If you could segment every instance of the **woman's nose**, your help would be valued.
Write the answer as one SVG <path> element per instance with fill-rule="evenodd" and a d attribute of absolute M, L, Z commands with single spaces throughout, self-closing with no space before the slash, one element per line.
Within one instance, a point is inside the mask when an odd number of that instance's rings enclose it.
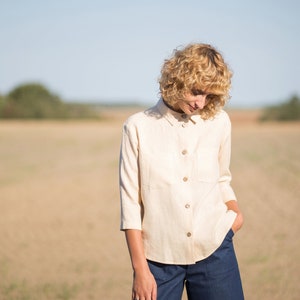
<path fill-rule="evenodd" d="M 202 108 L 204 107 L 206 100 L 206 95 L 199 95 L 199 97 L 196 102 L 196 104 L 197 108 L 203 109 Z"/>

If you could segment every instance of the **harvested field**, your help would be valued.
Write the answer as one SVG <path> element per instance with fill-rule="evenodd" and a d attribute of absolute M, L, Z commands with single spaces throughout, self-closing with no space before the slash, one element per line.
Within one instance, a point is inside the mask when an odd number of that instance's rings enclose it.
<path fill-rule="evenodd" d="M 81 300 L 97 299 L 116 300 L 130 299 L 131 289 L 131 267 L 123 234 L 119 230 L 118 158 L 122 123 L 134 110 L 115 111 L 108 110 L 104 121 L 38 121 L 0 121 L 0 300 L 44 300 L 48 299 Z M 255 121 L 259 112 L 229 111 L 233 124 L 233 143 L 232 160 L 233 186 L 239 199 L 239 204 L 244 213 L 245 223 L 243 228 L 234 238 L 247 300 L 299 299 L 300 289 L 298 282 L 300 271 L 299 237 L 300 221 L 298 215 L 300 208 L 300 123 L 259 123 Z"/>

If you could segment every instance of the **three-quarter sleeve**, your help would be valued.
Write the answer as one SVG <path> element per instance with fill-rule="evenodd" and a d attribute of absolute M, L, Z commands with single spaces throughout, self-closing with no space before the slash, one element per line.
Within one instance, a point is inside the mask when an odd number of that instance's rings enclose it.
<path fill-rule="evenodd" d="M 119 168 L 119 183 L 120 189 L 121 211 L 121 230 L 130 229 L 136 229 L 141 230 L 141 207 L 140 184 L 139 176 L 138 149 L 138 138 L 135 126 L 128 126 L 128 124 L 124 124 L 123 129 L 122 136 L 122 140 L 120 153 Z"/>
<path fill-rule="evenodd" d="M 232 200 L 236 200 L 236 197 L 234 192 L 230 184 L 232 178 L 230 170 L 231 147 L 231 123 L 229 118 L 226 114 L 225 123 L 223 129 L 223 136 L 219 152 L 219 170 L 220 174 L 219 179 L 219 184 L 223 200 L 225 202 Z"/>

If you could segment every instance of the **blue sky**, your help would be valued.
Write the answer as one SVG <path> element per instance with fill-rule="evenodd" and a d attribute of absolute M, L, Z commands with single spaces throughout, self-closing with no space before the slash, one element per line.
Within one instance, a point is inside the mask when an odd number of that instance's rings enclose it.
<path fill-rule="evenodd" d="M 298 0 L 254 0 L 250 1 L 228 0 L 202 1 L 186 0 L 123 0 L 98 1 L 88 0 L 54 0 L 50 1 L 34 0 L 0 0 L 0 93 L 5 94 L 17 85 L 27 82 L 41 82 L 63 99 L 73 101 L 97 101 L 114 102 L 127 101 L 154 104 L 159 98 L 157 81 L 162 63 L 176 47 L 193 42 L 210 43 L 221 51 L 234 73 L 230 104 L 236 107 L 253 107 L 280 102 L 295 93 L 300 94 L 300 5 Z"/>

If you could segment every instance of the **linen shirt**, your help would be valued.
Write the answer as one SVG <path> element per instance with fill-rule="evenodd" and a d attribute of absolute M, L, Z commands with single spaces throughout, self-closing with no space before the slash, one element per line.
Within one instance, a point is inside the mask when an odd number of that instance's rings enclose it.
<path fill-rule="evenodd" d="M 236 216 L 235 212 L 227 209 L 226 202 L 230 200 L 237 200 L 230 184 L 231 174 L 229 169 L 231 146 L 231 123 L 226 111 L 220 110 L 213 119 L 203 120 L 199 114 L 190 116 L 173 111 L 166 106 L 161 98 L 155 106 L 145 111 L 134 114 L 124 122 L 119 166 L 121 211 L 121 230 L 132 229 L 141 230 L 146 258 L 153 261 L 171 264 L 192 264 L 209 256 L 220 246 L 225 236 L 230 229 Z"/>

